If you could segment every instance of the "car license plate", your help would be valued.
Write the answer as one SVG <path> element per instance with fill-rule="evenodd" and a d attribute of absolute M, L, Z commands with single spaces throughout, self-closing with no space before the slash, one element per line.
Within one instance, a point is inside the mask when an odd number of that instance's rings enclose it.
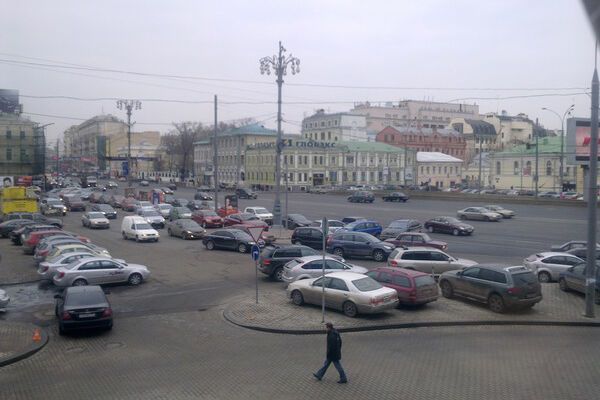
<path fill-rule="evenodd" d="M 81 313 L 80 315 L 79 313 L 79 318 L 91 318 L 95 316 L 95 313 Z"/>

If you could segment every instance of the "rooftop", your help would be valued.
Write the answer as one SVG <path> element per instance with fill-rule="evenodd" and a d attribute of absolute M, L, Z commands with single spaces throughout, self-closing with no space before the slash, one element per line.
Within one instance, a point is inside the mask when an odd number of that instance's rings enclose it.
<path fill-rule="evenodd" d="M 457 158 L 440 152 L 417 152 L 417 162 L 462 162 L 463 160 Z"/>
<path fill-rule="evenodd" d="M 560 153 L 561 137 L 540 137 L 538 145 L 540 154 L 545 153 Z M 496 156 L 501 155 L 513 155 L 518 154 L 535 155 L 536 150 L 535 141 L 534 139 L 530 144 L 530 148 L 528 150 L 526 145 L 518 145 L 511 148 L 505 150 L 501 152 L 495 153 Z"/>
<path fill-rule="evenodd" d="M 404 150 L 400 147 L 388 145 L 388 144 L 377 142 L 352 142 L 344 141 L 338 143 L 338 147 L 341 146 L 346 147 L 348 151 L 353 152 L 381 152 L 398 153 Z"/>
<path fill-rule="evenodd" d="M 251 124 L 235 128 L 233 128 L 222 133 L 218 133 L 218 137 L 235 136 L 255 135 L 270 136 L 276 136 L 278 131 L 271 129 L 265 128 L 264 126 L 257 123 L 253 123 L 255 124 Z"/>

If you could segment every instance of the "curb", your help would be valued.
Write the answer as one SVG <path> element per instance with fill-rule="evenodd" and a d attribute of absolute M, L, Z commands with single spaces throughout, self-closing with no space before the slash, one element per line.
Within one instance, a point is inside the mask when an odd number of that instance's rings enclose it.
<path fill-rule="evenodd" d="M 32 344 L 23 350 L 13 355 L 8 356 L 0 358 L 0 368 L 17 362 L 27 358 L 33 355 L 43 348 L 47 344 L 49 340 L 49 336 L 44 329 L 40 328 L 41 340 L 38 342 L 32 342 Z"/>
<path fill-rule="evenodd" d="M 335 328 L 341 332 L 360 332 L 384 330 L 399 329 L 405 329 L 425 327 L 443 327 L 466 326 L 501 326 L 505 325 L 524 326 L 556 326 L 579 327 L 595 327 L 600 328 L 600 322 L 572 321 L 538 321 L 504 320 L 500 321 L 492 320 L 481 320 L 479 321 L 429 321 L 367 326 L 363 327 L 359 327 Z M 284 334 L 303 335 L 323 334 L 324 329 L 300 329 L 274 328 L 240 322 L 235 319 L 225 310 L 223 314 L 224 319 L 237 326 L 249 329 L 263 332 Z"/>
<path fill-rule="evenodd" d="M 19 285 L 36 283 L 44 281 L 44 279 L 35 279 L 37 280 L 24 281 L 20 282 L 16 282 L 0 283 L 0 287 L 7 286 L 14 286 Z"/>

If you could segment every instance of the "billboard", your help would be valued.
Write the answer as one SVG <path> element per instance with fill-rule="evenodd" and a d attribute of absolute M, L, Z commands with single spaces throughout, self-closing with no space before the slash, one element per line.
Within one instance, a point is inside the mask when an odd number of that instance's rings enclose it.
<path fill-rule="evenodd" d="M 16 90 L 0 89 L 0 112 L 9 113 L 20 113 L 19 96 L 19 92 Z"/>
<path fill-rule="evenodd" d="M 587 165 L 590 159 L 591 125 L 589 118 L 569 118 L 567 121 L 567 133 L 565 151 L 568 163 L 576 165 Z"/>
<path fill-rule="evenodd" d="M 0 188 L 14 186 L 14 178 L 11 176 L 0 176 Z"/>

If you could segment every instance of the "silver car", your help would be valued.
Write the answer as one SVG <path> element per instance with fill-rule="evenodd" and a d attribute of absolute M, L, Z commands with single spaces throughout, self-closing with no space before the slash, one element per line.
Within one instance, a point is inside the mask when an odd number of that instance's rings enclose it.
<path fill-rule="evenodd" d="M 55 257 L 62 254 L 80 252 L 90 252 L 99 256 L 106 257 L 110 257 L 110 253 L 104 248 L 94 245 L 90 243 L 84 243 L 80 244 L 69 244 L 61 245 L 57 246 L 50 251 L 46 257 L 48 259 Z"/>
<path fill-rule="evenodd" d="M 5 309 L 8 305 L 10 301 L 10 297 L 8 295 L 4 290 L 0 289 L 0 310 L 1 310 Z"/>
<path fill-rule="evenodd" d="M 539 282 L 546 283 L 558 280 L 560 273 L 568 269 L 573 266 L 585 262 L 580 258 L 568 253 L 558 252 L 543 252 L 541 253 L 534 254 L 524 259 L 524 265 L 537 275 Z"/>
<path fill-rule="evenodd" d="M 323 265 L 323 256 L 307 256 L 292 260 L 284 265 L 282 280 L 287 283 L 290 283 L 298 280 L 315 278 L 321 276 Z M 342 262 L 335 258 L 326 255 L 325 260 L 325 273 L 339 272 L 343 271 L 364 274 L 369 270 L 363 267 L 352 265 Z"/>
<path fill-rule="evenodd" d="M 441 250 L 431 247 L 418 247 L 406 248 L 398 247 L 389 255 L 387 263 L 388 267 L 397 267 L 410 269 L 430 274 L 437 275 L 447 271 L 458 270 L 477 264 L 477 262 L 472 260 L 455 258 Z"/>
<path fill-rule="evenodd" d="M 108 259 L 100 257 L 85 258 L 66 267 L 61 267 L 57 269 L 53 279 L 53 284 L 59 287 L 106 284 L 119 283 L 127 282 L 131 285 L 138 285 L 150 276 L 150 272 L 146 266 L 135 264 L 130 264 L 112 259 Z"/>
<path fill-rule="evenodd" d="M 152 227 L 156 229 L 160 229 L 164 228 L 165 224 L 165 218 L 161 217 L 163 216 L 153 208 L 150 210 L 146 210 L 142 209 L 138 214 L 148 222 Z"/>
<path fill-rule="evenodd" d="M 516 215 L 514 211 L 510 210 L 498 205 L 487 205 L 483 207 L 491 211 L 501 214 L 503 218 L 508 219 L 513 217 Z"/>
<path fill-rule="evenodd" d="M 463 219 L 490 221 L 500 221 L 503 217 L 502 215 L 496 212 L 491 211 L 483 207 L 467 207 L 467 208 L 457 211 L 458 218 Z"/>
<path fill-rule="evenodd" d="M 110 226 L 109 220 L 108 220 L 103 212 L 90 211 L 83 214 L 81 218 L 82 225 L 91 229 L 97 228 L 108 229 Z"/>
<path fill-rule="evenodd" d="M 57 269 L 61 267 L 65 267 L 72 263 L 76 262 L 83 258 L 97 257 L 97 255 L 90 252 L 77 252 L 73 253 L 68 253 L 57 256 L 40 263 L 37 272 L 41 279 L 46 280 L 51 280 L 55 274 Z"/>
<path fill-rule="evenodd" d="M 344 223 L 338 220 L 328 220 L 327 227 L 328 225 L 328 232 L 333 234 L 334 233 L 344 227 L 345 225 Z M 322 220 L 315 220 L 313 224 L 314 226 L 322 228 Z"/>
<path fill-rule="evenodd" d="M 297 306 L 305 303 L 314 304 L 321 304 L 322 293 L 325 292 L 325 306 L 343 311 L 346 316 L 353 317 L 360 313 L 368 314 L 379 313 L 396 307 L 398 303 L 398 296 L 396 290 L 382 286 L 379 282 L 367 276 L 351 272 L 335 272 L 323 277 L 297 281 L 290 284 L 287 289 L 287 294 Z"/>
<path fill-rule="evenodd" d="M 171 210 L 174 207 L 170 204 L 162 203 L 160 203 L 154 206 L 155 210 L 161 214 L 163 218 L 168 218 Z"/>

